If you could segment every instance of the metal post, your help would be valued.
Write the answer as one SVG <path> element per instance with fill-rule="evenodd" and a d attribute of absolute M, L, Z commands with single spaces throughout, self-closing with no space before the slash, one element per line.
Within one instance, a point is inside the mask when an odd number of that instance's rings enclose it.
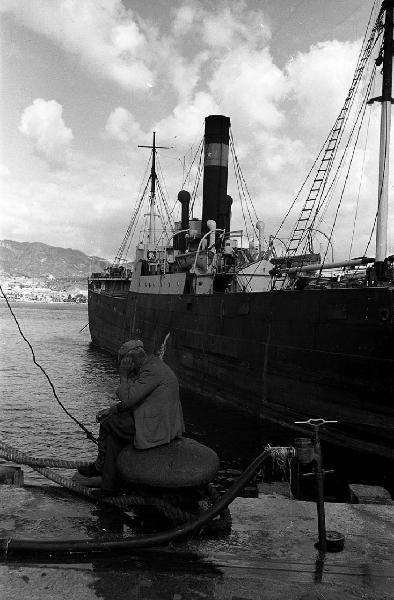
<path fill-rule="evenodd" d="M 376 256 L 375 269 L 378 280 L 384 279 L 384 261 L 387 255 L 387 238 L 388 204 L 389 166 L 389 152 L 391 120 L 392 86 L 393 34 L 393 0 L 386 0 L 383 4 L 383 8 L 386 12 L 385 17 L 383 51 L 383 67 L 382 96 L 378 99 L 381 103 L 380 155 L 379 164 L 378 205 L 376 231 Z"/>
<path fill-rule="evenodd" d="M 326 538 L 325 512 L 324 497 L 324 479 L 325 473 L 322 466 L 322 460 L 321 445 L 317 426 L 314 433 L 315 439 L 314 438 L 315 462 L 316 466 L 315 471 L 317 486 L 317 501 L 316 499 L 318 523 L 319 548 L 322 552 L 326 552 L 327 543 Z"/>

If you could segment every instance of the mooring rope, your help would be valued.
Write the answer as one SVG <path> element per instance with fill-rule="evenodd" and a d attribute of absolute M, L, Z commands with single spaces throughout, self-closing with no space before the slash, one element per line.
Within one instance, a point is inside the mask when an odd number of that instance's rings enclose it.
<path fill-rule="evenodd" d="M 50 385 L 54 396 L 56 400 L 65 413 L 83 430 L 87 438 L 96 444 L 97 444 L 97 440 L 94 436 L 92 432 L 86 428 L 83 424 L 68 411 L 60 400 L 57 394 L 54 386 L 49 376 L 41 364 L 38 363 L 35 356 L 34 350 L 31 344 L 24 334 L 21 328 L 17 318 L 14 313 L 7 297 L 0 284 L 0 290 L 7 304 L 9 310 L 14 319 L 20 333 L 20 334 L 29 347 L 31 352 L 34 364 L 40 369 L 46 378 Z"/>
<path fill-rule="evenodd" d="M 63 475 L 55 472 L 47 467 L 52 467 L 70 469 L 91 464 L 86 461 L 80 461 L 59 459 L 50 457 L 34 457 L 5 443 L 0 440 L 0 457 L 4 458 L 15 463 L 20 464 L 28 465 L 51 481 L 76 493 L 92 500 L 98 500 L 91 488 L 86 487 Z M 198 517 L 199 513 L 191 512 L 180 508 L 171 502 L 154 495 L 148 494 L 126 494 L 118 496 L 102 496 L 99 501 L 124 509 L 133 506 L 154 506 L 163 514 L 176 523 L 184 523 Z M 226 520 L 224 524 L 228 524 L 228 516 L 224 511 L 223 516 Z M 210 489 L 208 496 L 214 497 L 214 492 Z"/>

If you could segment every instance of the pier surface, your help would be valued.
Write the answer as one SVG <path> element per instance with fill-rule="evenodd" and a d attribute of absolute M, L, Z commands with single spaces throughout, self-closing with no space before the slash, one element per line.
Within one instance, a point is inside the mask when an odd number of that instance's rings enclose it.
<path fill-rule="evenodd" d="M 394 600 L 394 505 L 326 503 L 327 529 L 338 531 L 345 535 L 345 549 L 341 552 L 322 555 L 313 547 L 317 537 L 316 507 L 313 503 L 293 500 L 275 493 L 254 498 L 237 498 L 230 506 L 233 522 L 231 534 L 221 539 L 199 537 L 157 548 L 120 554 L 73 555 L 69 558 L 34 554 L 2 556 L 0 563 L 0 586 L 2 600 L 41 600 L 65 598 L 123 600 L 199 600 L 203 599 L 228 600 L 332 600 L 337 599 Z M 132 517 L 120 518 L 119 512 L 90 503 L 58 487 L 45 485 L 20 488 L 1 484 L 0 489 L 0 538 L 58 539 L 116 539 L 133 535 Z"/>

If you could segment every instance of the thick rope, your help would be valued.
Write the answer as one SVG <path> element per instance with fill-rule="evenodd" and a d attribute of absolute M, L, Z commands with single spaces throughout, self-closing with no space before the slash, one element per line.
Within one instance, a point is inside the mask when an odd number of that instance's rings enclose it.
<path fill-rule="evenodd" d="M 89 499 L 98 500 L 91 489 L 77 483 L 71 479 L 63 475 L 59 474 L 47 467 L 53 467 L 71 469 L 90 464 L 88 461 L 77 461 L 58 459 L 43 457 L 34 457 L 27 453 L 10 446 L 4 442 L 0 442 L 0 457 L 4 458 L 15 463 L 28 465 L 47 478 L 55 483 Z M 155 496 L 149 495 L 143 495 L 127 495 L 103 497 L 99 501 L 121 508 L 145 505 L 154 506 L 167 517 L 176 523 L 184 523 L 197 517 L 198 513 L 189 512 L 178 507 L 170 502 Z"/>
<path fill-rule="evenodd" d="M 82 466 L 86 466 L 91 463 L 88 461 L 81 461 L 42 457 L 33 457 L 27 453 L 19 450 L 5 443 L 0 441 L 0 457 L 7 459 L 9 461 L 19 464 L 24 464 L 33 467 L 54 467 L 68 469 L 73 469 Z"/>

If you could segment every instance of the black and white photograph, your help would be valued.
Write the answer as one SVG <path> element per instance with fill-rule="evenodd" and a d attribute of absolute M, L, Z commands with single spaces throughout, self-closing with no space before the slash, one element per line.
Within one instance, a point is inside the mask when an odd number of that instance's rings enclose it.
<path fill-rule="evenodd" d="M 394 600 L 394 177 L 391 127 L 393 104 L 394 0 L 0 0 L 1 60 L 0 163 L 0 596 L 9 600 Z"/>

